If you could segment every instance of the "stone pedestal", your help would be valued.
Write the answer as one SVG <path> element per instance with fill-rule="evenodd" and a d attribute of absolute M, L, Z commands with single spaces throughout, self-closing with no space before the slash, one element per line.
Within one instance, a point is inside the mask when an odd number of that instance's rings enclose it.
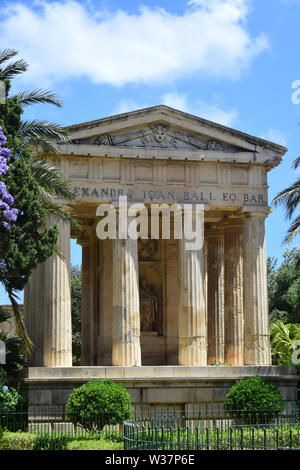
<path fill-rule="evenodd" d="M 208 285 L 207 298 L 208 320 L 208 364 L 216 364 L 214 363 L 224 364 L 225 358 L 224 339 L 224 252 L 224 232 L 220 231 L 214 231 L 207 234 L 207 269 Z"/>
<path fill-rule="evenodd" d="M 185 250 L 185 239 L 179 240 L 180 248 L 180 254 L 179 299 L 179 304 L 178 343 L 179 341 L 178 361 L 179 365 L 194 366 L 207 365 L 207 329 L 205 299 L 205 295 L 204 290 L 205 286 L 204 261 L 204 249 L 196 250 Z"/>
<path fill-rule="evenodd" d="M 225 316 L 225 365 L 244 365 L 244 329 L 243 306 L 243 267 L 242 244 L 242 226 L 236 222 L 231 225 L 225 227 Z"/>
<path fill-rule="evenodd" d="M 113 241 L 113 312 L 112 335 L 112 364 L 120 366 L 141 366 L 140 326 L 139 289 L 138 257 L 137 244 L 137 240 L 128 239 L 117 239 Z"/>
<path fill-rule="evenodd" d="M 244 245 L 243 249 L 244 257 L 244 306 L 245 328 L 245 365 L 267 365 L 271 364 L 268 312 L 267 285 L 266 253 L 265 246 L 265 218 L 268 213 L 250 213 L 246 215 L 244 223 Z"/>
<path fill-rule="evenodd" d="M 71 313 L 71 297 L 70 274 L 70 229 L 69 225 L 61 222 L 52 221 L 50 222 L 57 224 L 59 228 L 59 236 L 57 245 L 64 259 L 55 254 L 48 259 L 44 265 L 44 361 L 44 366 L 72 366 L 72 336 Z"/>

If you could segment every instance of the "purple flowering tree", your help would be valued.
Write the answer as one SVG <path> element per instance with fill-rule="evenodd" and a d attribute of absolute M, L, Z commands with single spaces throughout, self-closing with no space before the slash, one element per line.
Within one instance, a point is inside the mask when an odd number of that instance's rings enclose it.
<path fill-rule="evenodd" d="M 2 129 L 0 126 L 0 223 L 9 230 L 10 226 L 9 222 L 13 222 L 16 221 L 18 213 L 18 209 L 13 208 L 14 200 L 13 196 L 8 192 L 5 183 L 1 180 L 1 176 L 7 172 L 8 168 L 8 161 L 10 157 L 11 152 L 5 145 L 7 140 L 2 131 Z"/>

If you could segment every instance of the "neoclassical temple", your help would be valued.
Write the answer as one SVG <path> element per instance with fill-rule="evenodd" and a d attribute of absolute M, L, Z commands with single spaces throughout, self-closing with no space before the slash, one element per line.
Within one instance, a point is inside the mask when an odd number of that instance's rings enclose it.
<path fill-rule="evenodd" d="M 64 258 L 54 255 L 34 271 L 25 293 L 25 319 L 29 334 L 35 345 L 25 382 L 33 392 L 31 402 L 55 404 L 59 398 L 49 398 L 49 387 L 58 382 L 68 396 L 71 387 L 94 377 L 113 377 L 126 382 L 135 400 L 156 401 L 160 390 L 160 401 L 172 400 L 170 386 L 180 402 L 191 401 L 190 388 L 200 390 L 209 375 L 214 400 L 222 377 L 227 384 L 236 377 L 251 375 L 275 376 L 282 381 L 292 370 L 271 367 L 267 293 L 265 231 L 265 220 L 271 210 L 268 201 L 268 172 L 279 164 L 287 149 L 279 145 L 165 106 L 149 108 L 67 127 L 72 140 L 70 144 L 57 144 L 58 155 L 48 155 L 74 187 L 77 200 L 69 206 L 81 223 L 81 230 L 72 232 L 67 224 L 59 224 L 60 233 L 58 244 Z M 192 211 L 196 203 L 204 206 L 204 243 L 200 249 L 188 251 L 184 249 L 184 239 L 176 239 L 171 227 L 170 238 L 142 239 L 98 239 L 96 231 L 98 222 L 97 209 L 101 204 L 117 203 L 119 196 L 127 196 L 129 204 L 139 202 L 151 208 L 153 204 L 189 204 Z M 82 350 L 81 367 L 72 367 L 71 295 L 70 290 L 70 238 L 76 238 L 82 249 Z M 139 398 L 132 393 L 138 388 Z"/>

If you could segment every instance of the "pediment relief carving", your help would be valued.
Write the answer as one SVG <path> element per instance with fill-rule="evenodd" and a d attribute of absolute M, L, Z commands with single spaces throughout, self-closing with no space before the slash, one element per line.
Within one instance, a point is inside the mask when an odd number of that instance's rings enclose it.
<path fill-rule="evenodd" d="M 178 130 L 162 123 L 149 124 L 147 128 L 137 129 L 129 132 L 117 134 L 102 134 L 88 138 L 76 139 L 71 142 L 75 144 L 87 144 L 101 146 L 120 146 L 131 147 L 154 148 L 171 148 L 175 149 L 202 150 L 229 152 L 243 151 L 243 149 L 215 140 L 208 139 L 201 135 L 195 134 L 182 130 Z"/>

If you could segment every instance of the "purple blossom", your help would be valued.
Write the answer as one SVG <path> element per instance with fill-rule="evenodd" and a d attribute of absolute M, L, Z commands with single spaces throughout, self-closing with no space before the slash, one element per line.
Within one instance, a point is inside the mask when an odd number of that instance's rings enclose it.
<path fill-rule="evenodd" d="M 6 209 L 8 210 L 4 210 L 3 213 L 4 217 L 10 221 L 16 221 L 18 213 L 18 210 L 16 209 Z"/>
<path fill-rule="evenodd" d="M 0 144 L 1 146 L 6 143 L 7 138 L 4 136 L 2 129 L 2 127 L 0 127 Z"/>
<path fill-rule="evenodd" d="M 2 181 L 0 181 L 0 221 L 2 217 L 3 217 L 12 222 L 16 221 L 18 214 L 18 209 L 12 208 L 14 201 L 13 197 L 7 190 L 5 183 Z M 8 159 L 10 158 L 11 152 L 8 148 L 4 147 L 7 139 L 4 135 L 1 126 L 0 128 L 0 176 L 6 173 L 8 169 Z M 7 229 L 10 229 L 10 224 L 5 221 L 1 221 L 2 226 Z"/>
<path fill-rule="evenodd" d="M 1 147 L 3 148 L 0 148 L 0 155 L 5 158 L 7 159 L 10 158 L 11 152 L 11 150 L 5 147 Z"/>

